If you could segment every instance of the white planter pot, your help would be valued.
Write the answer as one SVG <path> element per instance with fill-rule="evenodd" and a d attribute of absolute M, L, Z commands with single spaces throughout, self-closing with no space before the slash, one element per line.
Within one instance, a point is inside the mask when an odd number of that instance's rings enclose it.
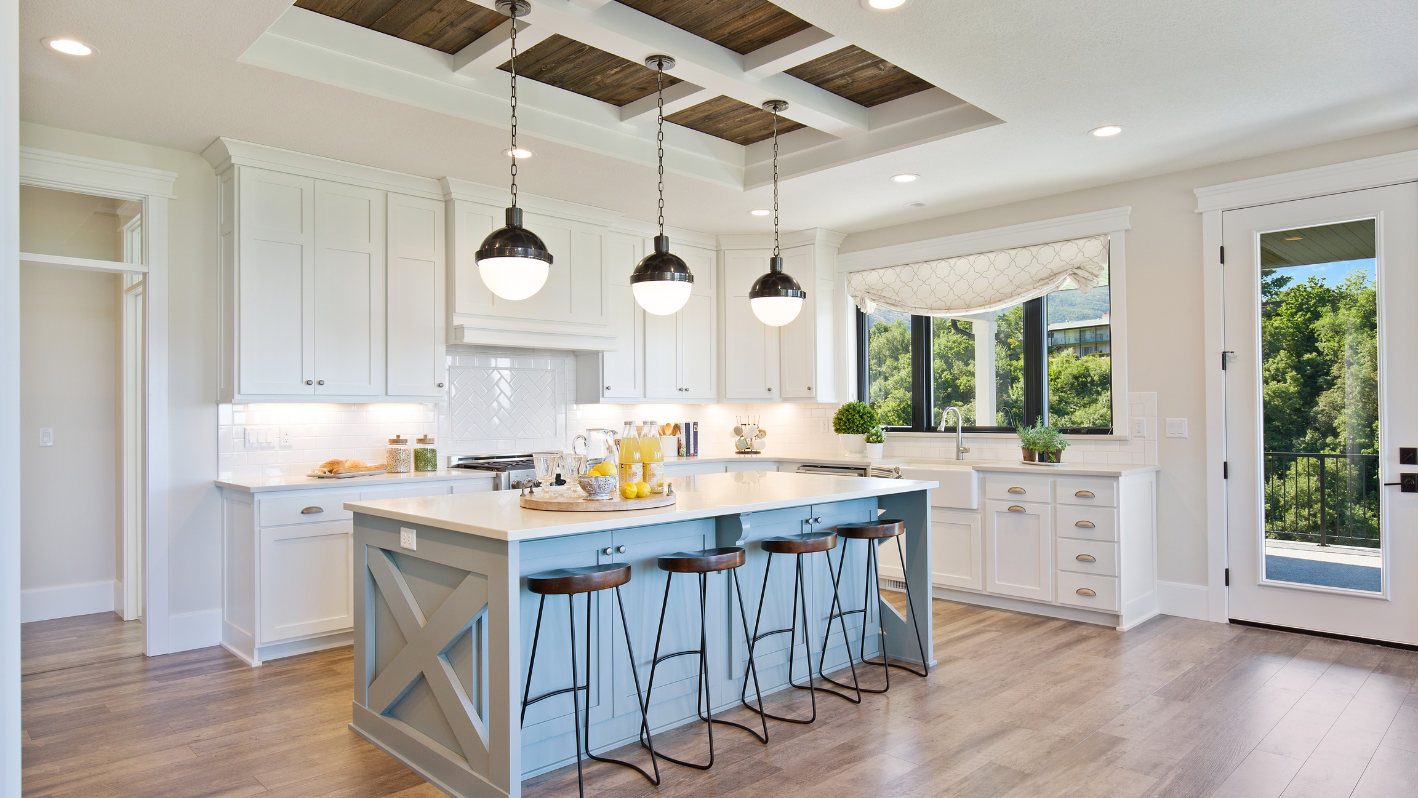
<path fill-rule="evenodd" d="M 872 460 L 880 460 L 884 455 L 884 443 L 865 443 L 867 457 Z"/>
<path fill-rule="evenodd" d="M 840 438 L 844 446 L 847 453 L 858 454 L 863 453 L 866 447 L 865 434 L 840 434 Z"/>

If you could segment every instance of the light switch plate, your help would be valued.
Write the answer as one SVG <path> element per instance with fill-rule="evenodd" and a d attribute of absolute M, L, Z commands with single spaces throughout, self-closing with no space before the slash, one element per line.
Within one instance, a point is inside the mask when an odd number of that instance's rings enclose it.
<path fill-rule="evenodd" d="M 52 447 L 54 444 L 52 428 L 42 428 L 39 430 L 40 436 L 39 446 L 44 447 Z"/>
<path fill-rule="evenodd" d="M 410 550 L 416 550 L 416 530 L 411 528 L 404 528 L 400 527 L 400 547 Z"/>
<path fill-rule="evenodd" d="M 1133 420 L 1133 437 L 1140 438 L 1145 438 L 1147 435 L 1147 423 L 1146 418 L 1137 418 Z"/>
<path fill-rule="evenodd" d="M 1188 419 L 1184 418 L 1166 418 L 1166 437 L 1171 438 L 1188 438 Z"/>

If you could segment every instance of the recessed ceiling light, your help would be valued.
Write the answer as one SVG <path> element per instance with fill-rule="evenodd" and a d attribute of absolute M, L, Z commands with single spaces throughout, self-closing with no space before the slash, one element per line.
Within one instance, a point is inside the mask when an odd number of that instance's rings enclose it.
<path fill-rule="evenodd" d="M 94 52 L 93 48 L 83 43 L 73 39 L 50 37 L 43 40 L 43 43 L 55 50 L 62 53 L 79 56 L 87 56 Z"/>
<path fill-rule="evenodd" d="M 904 173 L 895 175 L 891 178 L 894 182 L 901 183 L 908 183 L 916 181 L 920 176 L 916 174 Z"/>
<path fill-rule="evenodd" d="M 1288 237 L 1283 240 L 1290 241 L 1294 241 L 1303 240 L 1303 236 L 1297 236 L 1293 237 Z"/>
<path fill-rule="evenodd" d="M 1090 131 L 1093 136 L 1098 137 L 1109 137 L 1114 136 L 1122 132 L 1122 127 L 1115 125 L 1104 125 Z"/>
<path fill-rule="evenodd" d="M 872 10 L 893 10 L 904 6 L 909 0 L 861 0 L 863 7 Z"/>
<path fill-rule="evenodd" d="M 927 203 L 920 201 L 912 201 L 904 204 L 904 207 L 913 209 L 925 207 Z"/>
<path fill-rule="evenodd" d="M 767 209 L 753 209 L 748 212 L 753 216 L 762 217 L 768 216 L 771 214 L 771 210 Z"/>
<path fill-rule="evenodd" d="M 503 155 L 512 156 L 519 159 L 531 158 L 535 154 L 533 151 L 519 147 L 514 150 L 510 148 L 505 150 Z"/>

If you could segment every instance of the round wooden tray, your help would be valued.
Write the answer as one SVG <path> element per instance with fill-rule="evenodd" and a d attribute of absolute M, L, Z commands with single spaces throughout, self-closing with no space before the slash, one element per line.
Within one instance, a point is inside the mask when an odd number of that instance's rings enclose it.
<path fill-rule="evenodd" d="M 605 500 L 590 500 L 583 497 L 550 497 L 544 498 L 534 495 L 522 495 L 519 500 L 523 508 L 539 510 L 579 512 L 614 511 L 649 509 L 669 506 L 676 503 L 676 494 L 652 494 L 647 498 L 627 499 L 619 497 Z"/>

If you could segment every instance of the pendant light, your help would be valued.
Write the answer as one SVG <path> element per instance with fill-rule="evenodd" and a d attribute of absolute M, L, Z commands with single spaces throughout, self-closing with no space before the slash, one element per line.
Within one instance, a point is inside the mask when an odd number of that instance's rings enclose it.
<path fill-rule="evenodd" d="M 778 114 L 788 108 L 788 102 L 781 100 L 768 100 L 761 106 L 773 114 L 773 208 L 774 240 L 773 254 L 769 261 L 769 271 L 755 281 L 749 293 L 751 308 L 757 318 L 767 326 L 783 326 L 794 320 L 801 310 L 806 294 L 796 280 L 783 271 L 783 260 L 780 254 L 779 240 L 778 155 Z"/>
<path fill-rule="evenodd" d="M 553 258 L 540 238 L 522 226 L 522 211 L 517 206 L 517 157 L 511 157 L 511 206 L 506 209 L 506 226 L 493 232 L 484 239 L 475 257 L 482 280 L 497 297 L 509 300 L 523 300 L 533 295 L 545 284 Z M 510 105 L 511 109 L 511 152 L 517 152 L 517 75 L 515 67 L 517 19 L 530 13 L 530 0 L 497 0 L 496 8 L 499 13 L 512 18 L 510 71 L 511 75 Z"/>
<path fill-rule="evenodd" d="M 664 70 L 675 66 L 675 59 L 666 55 L 652 55 L 644 63 L 657 71 L 658 99 L 657 156 L 659 201 L 658 214 L 659 233 L 654 239 L 654 251 L 646 256 L 637 264 L 630 277 L 633 294 L 638 304 L 648 313 L 655 315 L 670 315 L 680 310 L 687 302 L 692 290 L 693 276 L 687 264 L 680 258 L 669 251 L 669 240 L 665 233 L 664 210 L 664 116 L 663 83 Z"/>

